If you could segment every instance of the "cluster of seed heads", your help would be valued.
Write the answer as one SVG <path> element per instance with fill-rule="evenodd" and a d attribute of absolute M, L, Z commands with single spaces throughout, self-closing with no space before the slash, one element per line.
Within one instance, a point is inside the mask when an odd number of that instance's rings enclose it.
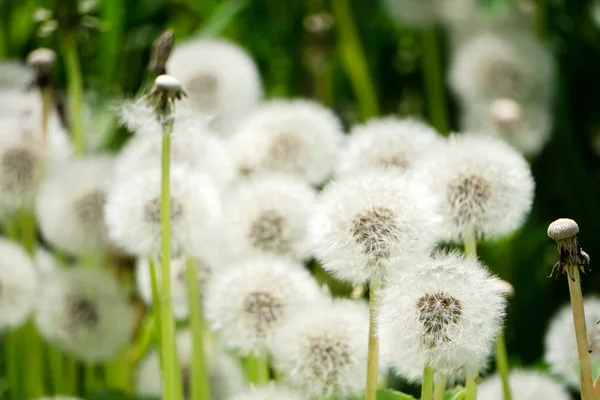
<path fill-rule="evenodd" d="M 398 235 L 398 227 L 396 221 L 396 214 L 391 209 L 383 207 L 376 207 L 367 212 L 356 217 L 353 224 L 351 232 L 357 243 L 361 245 L 365 254 L 371 256 L 374 261 L 378 261 L 386 259 L 390 257 L 389 242 Z"/>
<path fill-rule="evenodd" d="M 418 300 L 417 305 L 418 321 L 423 325 L 422 338 L 422 342 L 425 346 L 433 348 L 439 345 L 451 341 L 446 331 L 449 326 L 457 324 L 460 320 L 463 309 L 462 303 L 457 299 L 443 292 L 438 292 L 425 295 Z"/>
<path fill-rule="evenodd" d="M 286 219 L 279 213 L 273 210 L 267 210 L 260 215 L 251 225 L 249 235 L 250 241 L 253 247 L 266 251 L 281 253 L 287 253 L 290 249 L 290 241 L 284 235 Z"/>
<path fill-rule="evenodd" d="M 268 291 L 262 290 L 256 290 L 247 294 L 244 299 L 243 310 L 250 315 L 255 322 L 255 331 L 259 337 L 263 337 L 270 326 L 280 319 L 283 314 L 284 305 L 281 300 Z"/>
<path fill-rule="evenodd" d="M 448 185 L 448 200 L 451 205 L 453 217 L 459 227 L 465 227 L 476 223 L 486 211 L 488 206 L 488 202 L 492 195 L 489 183 L 484 179 L 477 175 L 461 176 Z"/>

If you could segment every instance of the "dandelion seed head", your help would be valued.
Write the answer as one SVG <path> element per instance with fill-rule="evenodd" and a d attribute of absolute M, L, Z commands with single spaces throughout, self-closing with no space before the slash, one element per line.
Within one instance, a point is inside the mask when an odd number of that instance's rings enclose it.
<path fill-rule="evenodd" d="M 319 104 L 308 100 L 274 100 L 262 104 L 245 119 L 240 129 L 231 139 L 231 150 L 238 170 L 250 173 L 265 171 L 272 171 L 293 174 L 313 184 L 319 184 L 331 174 L 337 154 L 343 139 L 340 120 L 331 111 Z"/>
<path fill-rule="evenodd" d="M 105 221 L 108 227 L 109 236 L 115 245 L 132 254 L 146 257 L 159 254 L 161 226 L 160 211 L 161 175 L 159 169 L 152 169 L 143 173 L 118 180 L 108 194 L 105 210 Z M 208 236 L 210 236 L 222 218 L 222 206 L 218 190 L 209 178 L 200 174 L 190 174 L 185 167 L 174 165 L 171 170 L 171 201 L 172 243 L 174 256 L 184 252 L 193 254 L 193 249 Z"/>
<path fill-rule="evenodd" d="M 579 365 L 575 332 L 573 324 L 573 316 L 570 304 L 566 304 L 559 309 L 550 322 L 545 338 L 545 345 L 544 360 L 550 367 L 551 373 L 560 376 L 564 380 L 573 388 L 579 388 L 580 382 Z M 584 299 L 585 319 L 587 331 L 587 341 L 590 346 L 590 358 L 593 365 L 597 365 L 600 361 L 600 352 L 595 343 L 596 329 L 597 322 L 600 321 L 600 299 L 591 296 Z M 600 371 L 596 368 L 593 368 L 593 379 L 596 379 Z"/>
<path fill-rule="evenodd" d="M 235 43 L 220 39 L 211 39 L 204 38 L 187 41 L 176 46 L 167 64 L 167 71 L 181 81 L 184 89 L 188 95 L 188 99 L 184 102 L 197 111 L 213 117 L 211 125 L 214 129 L 222 134 L 228 135 L 236 128 L 240 121 L 258 102 L 262 94 L 262 86 L 259 72 L 254 62 L 247 52 Z"/>
<path fill-rule="evenodd" d="M 56 54 L 53 50 L 46 48 L 39 48 L 30 52 L 27 57 L 27 63 L 31 66 L 38 69 L 48 69 L 52 66 L 56 59 Z"/>
<path fill-rule="evenodd" d="M 574 220 L 566 218 L 560 218 L 551 223 L 548 228 L 547 233 L 550 238 L 556 241 L 563 241 L 571 239 L 574 239 L 579 232 L 579 228 L 577 223 Z"/>
<path fill-rule="evenodd" d="M 513 232 L 520 227 L 532 207 L 534 182 L 528 165 L 523 156 L 499 139 L 477 135 L 463 134 L 455 134 L 443 145 L 435 148 L 415 165 L 413 177 L 425 183 L 439 200 L 444 221 L 444 239 L 454 241 L 461 241 L 472 232 L 480 239 L 492 239 L 504 236 Z"/>
<path fill-rule="evenodd" d="M 394 260 L 415 252 L 429 251 L 438 239 L 441 220 L 433 197 L 421 183 L 406 176 L 390 170 L 373 170 L 330 183 L 321 194 L 315 211 L 309 222 L 309 231 L 314 253 L 325 269 L 342 279 L 347 280 L 355 284 L 363 283 L 374 276 L 383 274 Z"/>
<path fill-rule="evenodd" d="M 104 209 L 108 192 L 113 184 L 114 178 L 114 159 L 109 156 L 94 156 L 89 158 L 73 160 L 63 164 L 50 173 L 42 183 L 36 202 L 36 214 L 42 234 L 46 240 L 54 246 L 73 255 L 85 255 L 102 253 L 110 247 L 110 242 L 106 225 L 104 221 Z"/>
<path fill-rule="evenodd" d="M 559 400 L 568 400 L 572 398 L 565 388 L 549 376 L 535 370 L 517 369 L 512 369 L 509 376 L 509 381 L 511 392 L 516 400 L 544 400 L 548 399 Z M 478 386 L 478 397 L 487 400 L 500 400 L 504 399 L 503 388 L 501 378 L 496 374 L 483 380 Z"/>
<path fill-rule="evenodd" d="M 246 259 L 216 273 L 207 284 L 205 299 L 205 314 L 213 329 L 219 332 L 224 345 L 228 348 L 237 350 L 242 354 L 259 353 L 265 350 L 272 340 L 273 331 L 283 324 L 289 317 L 303 306 L 323 295 L 313 277 L 300 264 L 287 259 L 269 256 Z"/>
<path fill-rule="evenodd" d="M 432 127 L 425 123 L 414 119 L 402 119 L 395 117 L 385 117 L 371 120 L 366 123 L 353 128 L 339 156 L 335 171 L 338 178 L 359 173 L 371 168 L 395 168 L 401 171 L 407 170 L 415 159 L 442 140 L 440 136 Z"/>
<path fill-rule="evenodd" d="M 420 27 L 426 27 L 440 22 L 454 24 L 464 20 L 471 15 L 476 7 L 476 0 L 386 0 L 385 4 L 392 18 L 402 24 Z"/>
<path fill-rule="evenodd" d="M 85 362 L 99 362 L 111 359 L 129 342 L 134 326 L 134 309 L 128 302 L 127 296 L 114 277 L 104 270 L 79 267 L 73 267 L 68 269 L 59 269 L 44 272 L 43 284 L 38 288 L 35 307 L 35 321 L 40 333 L 45 339 Z"/>
<path fill-rule="evenodd" d="M 0 90 L 22 90 L 28 86 L 33 81 L 35 73 L 32 68 L 29 67 L 16 60 L 3 60 L 0 64 Z"/>
<path fill-rule="evenodd" d="M 228 400 L 304 400 L 304 397 L 298 392 L 296 392 L 289 388 L 279 385 L 271 384 L 265 386 L 253 387 L 248 389 L 244 392 L 227 399 Z"/>
<path fill-rule="evenodd" d="M 24 323 L 32 310 L 38 283 L 38 276 L 34 267 L 30 259 L 21 246 L 16 243 L 6 240 L 0 238 L 0 329 L 15 328 Z"/>
<path fill-rule="evenodd" d="M 367 347 L 369 323 L 368 308 L 364 302 L 352 300 L 326 300 L 315 303 L 294 315 L 278 330 L 272 348 L 276 367 L 284 373 L 288 384 L 315 399 L 328 398 L 332 396 L 343 398 L 359 394 L 364 390 L 367 358 Z"/>
<path fill-rule="evenodd" d="M 434 257 L 424 257 L 402 260 L 389 273 L 386 286 L 381 292 L 381 301 L 378 313 L 379 335 L 383 357 L 401 375 L 412 381 L 420 380 L 424 365 L 430 365 L 437 373 L 446 376 L 451 382 L 464 380 L 466 371 L 480 370 L 487 365 L 488 357 L 492 354 L 494 341 L 501 328 L 505 310 L 505 298 L 498 284 L 498 279 L 494 277 L 474 258 L 468 258 L 457 252 L 447 253 L 434 253 Z"/>

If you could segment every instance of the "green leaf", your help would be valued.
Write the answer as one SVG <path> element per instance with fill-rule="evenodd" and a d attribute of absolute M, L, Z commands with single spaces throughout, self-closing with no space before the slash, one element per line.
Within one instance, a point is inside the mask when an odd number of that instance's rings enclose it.
<path fill-rule="evenodd" d="M 464 400 L 466 396 L 466 390 L 463 388 L 459 388 L 446 392 L 445 396 L 445 400 Z"/>
<path fill-rule="evenodd" d="M 389 389 L 381 389 L 377 391 L 377 400 L 415 400 L 415 398 L 407 394 L 397 391 Z"/>

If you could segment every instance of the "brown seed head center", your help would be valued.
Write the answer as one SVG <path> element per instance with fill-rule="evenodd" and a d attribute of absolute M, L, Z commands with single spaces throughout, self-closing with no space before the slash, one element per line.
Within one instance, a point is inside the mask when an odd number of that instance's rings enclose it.
<path fill-rule="evenodd" d="M 461 302 L 457 299 L 443 292 L 438 292 L 425 295 L 419 299 L 416 306 L 417 308 L 418 321 L 423 325 L 422 342 L 429 347 L 435 347 L 443 343 L 451 341 L 447 334 L 447 328 L 459 322 L 463 312 L 463 307 Z"/>

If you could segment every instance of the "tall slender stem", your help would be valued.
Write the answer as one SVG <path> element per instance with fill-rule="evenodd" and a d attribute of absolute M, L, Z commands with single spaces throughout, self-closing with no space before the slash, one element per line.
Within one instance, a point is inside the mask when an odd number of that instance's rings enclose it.
<path fill-rule="evenodd" d="M 336 24 L 339 29 L 339 46 L 342 62 L 350 79 L 351 83 L 357 99 L 361 118 L 366 119 L 374 116 L 379 113 L 379 107 L 375 90 L 368 68 L 367 63 L 350 7 L 349 0 L 332 0 L 332 6 Z"/>
<path fill-rule="evenodd" d="M 69 123 L 75 149 L 76 155 L 82 156 L 85 150 L 84 145 L 82 118 L 83 94 L 83 81 L 76 39 L 72 33 L 65 33 L 63 37 L 64 55 L 65 66 L 67 74 L 67 80 Z"/>
<path fill-rule="evenodd" d="M 258 355 L 254 354 L 250 354 L 245 358 L 244 362 L 244 366 L 247 380 L 249 383 L 258 385 L 267 383 L 270 379 L 269 372 L 268 358 L 267 358 L 266 354 L 262 353 Z"/>
<path fill-rule="evenodd" d="M 210 385 L 204 351 L 204 340 L 205 327 L 204 318 L 202 310 L 196 262 L 192 259 L 186 260 L 186 271 L 188 288 L 189 308 L 189 322 L 191 330 L 193 343 L 192 348 L 191 383 L 191 395 L 190 400 L 209 400 L 210 396 Z"/>
<path fill-rule="evenodd" d="M 466 393 L 465 400 L 476 400 L 477 398 L 477 379 L 479 375 L 479 371 L 472 371 L 467 374 L 466 387 Z"/>
<path fill-rule="evenodd" d="M 161 253 L 160 257 L 161 271 L 160 281 L 161 285 L 160 300 L 158 305 L 160 309 L 161 335 L 161 349 L 163 368 L 163 398 L 171 400 L 182 400 L 182 389 L 179 368 L 175 346 L 175 329 L 171 303 L 172 299 L 171 292 L 171 267 L 170 263 L 172 258 L 171 250 L 171 205 L 170 182 L 170 161 L 171 127 L 168 122 L 163 125 L 161 184 Z"/>
<path fill-rule="evenodd" d="M 581 289 L 580 276 L 578 266 L 571 266 L 567 268 L 569 272 L 567 279 L 569 284 L 569 288 L 577 343 L 577 347 L 580 365 L 581 396 L 582 400 L 594 400 L 591 365 L 589 355 L 589 350 L 587 340 L 587 332 L 582 294 Z"/>
<path fill-rule="evenodd" d="M 446 391 L 447 383 L 447 379 L 445 376 L 441 375 L 437 375 L 435 378 L 435 383 L 433 397 L 434 400 L 444 400 Z"/>
<path fill-rule="evenodd" d="M 595 380 L 593 384 L 594 398 L 594 400 L 599 400 L 600 398 L 600 376 L 598 376 Z"/>
<path fill-rule="evenodd" d="M 16 400 L 22 399 L 25 395 L 22 392 L 21 378 L 25 375 L 21 373 L 21 368 L 18 349 L 19 349 L 19 340 L 20 330 L 8 331 L 4 340 L 6 348 L 7 372 L 11 399 Z"/>
<path fill-rule="evenodd" d="M 24 327 L 22 339 L 25 341 L 20 345 L 22 351 L 21 356 L 23 357 L 21 361 L 25 368 L 24 373 L 27 398 L 37 398 L 45 394 L 44 381 L 45 376 L 42 359 L 43 351 L 43 343 L 33 323 L 29 320 Z"/>
<path fill-rule="evenodd" d="M 64 359 L 63 355 L 59 350 L 52 346 L 47 346 L 47 351 L 48 363 L 50 371 L 50 375 L 52 384 L 52 389 L 55 394 L 67 394 L 67 388 L 65 385 L 65 372 Z"/>
<path fill-rule="evenodd" d="M 429 116 L 432 124 L 440 133 L 445 134 L 449 133 L 449 126 L 446 102 L 442 67 L 441 62 L 438 32 L 435 28 L 428 28 L 423 30 L 422 34 L 423 54 L 422 58 L 424 82 L 427 94 Z"/>
<path fill-rule="evenodd" d="M 467 256 L 472 257 L 476 257 L 477 255 L 477 244 L 476 237 L 473 231 L 469 233 L 464 236 L 464 251 Z"/>
<path fill-rule="evenodd" d="M 505 341 L 504 333 L 502 332 L 496 337 L 496 352 L 495 356 L 496 360 L 496 367 L 499 374 L 501 378 L 502 383 L 504 400 L 512 400 L 512 398 L 509 380 L 509 365 Z"/>
<path fill-rule="evenodd" d="M 434 370 L 430 366 L 426 365 L 424 368 L 423 375 L 421 395 L 421 400 L 433 400 L 434 378 Z"/>
<path fill-rule="evenodd" d="M 378 301 L 378 291 L 381 286 L 381 282 L 380 278 L 376 277 L 371 279 L 369 289 L 369 307 L 370 315 L 369 334 L 368 349 L 367 372 L 367 378 L 365 396 L 365 400 L 376 400 L 376 395 L 379 372 L 379 344 L 377 336 L 376 312 Z"/>

